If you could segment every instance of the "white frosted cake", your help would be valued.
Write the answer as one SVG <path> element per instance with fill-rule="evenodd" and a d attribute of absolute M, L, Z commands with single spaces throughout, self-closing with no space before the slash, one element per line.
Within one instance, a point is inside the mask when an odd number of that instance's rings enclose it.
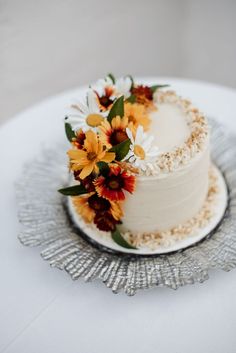
<path fill-rule="evenodd" d="M 202 221 L 203 213 L 209 217 L 208 201 L 210 192 L 214 189 L 214 175 L 209 179 L 210 162 L 208 125 L 205 116 L 187 100 L 180 97 L 166 85 L 147 86 L 135 83 L 130 75 L 117 80 L 111 74 L 99 81 L 88 89 L 83 100 L 75 103 L 66 118 L 65 128 L 67 136 L 72 146 L 68 153 L 70 162 L 69 167 L 73 180 L 69 187 L 59 190 L 63 194 L 69 196 L 69 206 L 72 217 L 77 226 L 86 233 L 94 232 L 98 236 L 110 238 L 120 246 L 127 248 L 134 248 L 140 245 L 140 239 L 159 238 L 182 229 L 186 233 L 186 229 Z"/>
<path fill-rule="evenodd" d="M 158 147 L 161 152 L 154 167 L 158 171 L 149 176 L 149 172 L 143 173 L 137 177 L 137 187 L 135 193 L 131 196 L 129 195 L 124 205 L 124 213 L 123 224 L 124 228 L 136 232 L 143 232 L 164 231 L 183 223 L 194 216 L 201 208 L 206 198 L 208 191 L 209 169 L 209 143 L 207 123 L 205 117 L 195 108 L 189 102 L 178 97 L 174 92 L 167 91 L 165 92 L 157 92 L 154 97 L 156 110 L 150 114 L 151 121 L 150 132 L 154 137 L 154 142 Z"/>

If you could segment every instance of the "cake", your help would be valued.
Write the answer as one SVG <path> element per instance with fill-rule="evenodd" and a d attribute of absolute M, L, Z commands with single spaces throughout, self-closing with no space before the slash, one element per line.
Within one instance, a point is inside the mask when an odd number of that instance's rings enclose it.
<path fill-rule="evenodd" d="M 62 194 L 69 196 L 70 213 L 77 215 L 77 224 L 83 229 L 90 228 L 102 236 L 109 237 L 120 246 L 133 248 L 137 248 L 137 240 L 162 236 L 177 229 L 183 229 L 183 225 L 193 222 L 205 207 L 209 193 L 209 185 L 213 187 L 214 175 L 209 180 L 210 164 L 209 141 L 209 130 L 206 118 L 190 101 L 180 97 L 167 85 L 156 85 L 150 86 L 135 82 L 130 75 L 116 80 L 110 73 L 106 78 L 89 87 L 82 100 L 72 105 L 65 120 L 66 135 L 72 146 L 68 152 L 70 177 L 68 186 L 59 190 Z"/>

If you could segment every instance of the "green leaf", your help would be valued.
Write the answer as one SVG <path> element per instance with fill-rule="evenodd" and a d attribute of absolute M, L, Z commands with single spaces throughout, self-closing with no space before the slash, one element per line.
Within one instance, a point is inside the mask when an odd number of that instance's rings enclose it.
<path fill-rule="evenodd" d="M 132 90 L 134 86 L 134 81 L 132 76 L 131 75 L 127 75 L 127 77 L 129 77 L 131 81 L 131 89 L 129 90 Z"/>
<path fill-rule="evenodd" d="M 115 84 L 115 80 L 116 82 L 114 75 L 111 73 L 110 73 L 106 76 L 108 77 L 112 80 L 113 84 Z"/>
<path fill-rule="evenodd" d="M 137 248 L 129 244 L 122 236 L 118 229 L 116 227 L 115 231 L 113 231 L 111 235 L 114 242 L 121 246 L 121 247 L 129 249 L 137 249 Z"/>
<path fill-rule="evenodd" d="M 76 136 L 73 130 L 72 129 L 70 124 L 66 122 L 65 123 L 65 132 L 68 140 L 71 142 L 73 138 L 77 137 Z"/>
<path fill-rule="evenodd" d="M 64 195 L 69 196 L 74 196 L 81 195 L 87 193 L 88 193 L 88 192 L 83 185 L 77 185 L 69 187 L 61 189 L 60 189 L 57 191 Z"/>
<path fill-rule="evenodd" d="M 115 101 L 108 115 L 107 119 L 111 124 L 112 119 L 117 116 L 123 117 L 124 115 L 124 96 L 121 96 Z"/>
<path fill-rule="evenodd" d="M 101 161 L 97 163 L 97 165 L 101 174 L 105 176 L 109 173 L 110 169 L 107 163 L 102 161 Z"/>
<path fill-rule="evenodd" d="M 156 85 L 150 86 L 150 88 L 153 94 L 157 89 L 158 89 L 166 87 L 169 87 L 171 85 L 165 84 L 163 85 Z"/>
<path fill-rule="evenodd" d="M 114 146 L 108 151 L 111 152 L 115 152 L 116 154 L 116 160 L 120 161 L 125 158 L 126 155 L 128 154 L 131 142 L 129 138 L 115 146 Z"/>
<path fill-rule="evenodd" d="M 129 96 L 130 97 L 126 99 L 126 102 L 132 103 L 132 104 L 136 102 L 136 96 L 132 94 Z"/>

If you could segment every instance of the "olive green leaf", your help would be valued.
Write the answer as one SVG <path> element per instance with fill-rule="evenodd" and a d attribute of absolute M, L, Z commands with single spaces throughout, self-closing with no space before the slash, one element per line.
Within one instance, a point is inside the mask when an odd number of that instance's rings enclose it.
<path fill-rule="evenodd" d="M 114 102 L 112 107 L 108 115 L 107 119 L 111 124 L 112 119 L 117 116 L 123 117 L 124 115 L 124 96 L 121 96 Z"/>
<path fill-rule="evenodd" d="M 108 151 L 111 152 L 115 152 L 116 154 L 116 160 L 120 161 L 124 159 L 127 154 L 128 154 L 131 142 L 129 138 L 124 141 L 120 143 L 115 146 L 114 146 Z"/>
<path fill-rule="evenodd" d="M 136 96 L 132 94 L 126 99 L 126 102 L 132 103 L 132 104 L 136 102 Z"/>
<path fill-rule="evenodd" d="M 116 82 L 114 75 L 111 73 L 110 73 L 106 76 L 108 77 L 112 80 L 113 84 L 115 84 L 115 80 Z"/>
<path fill-rule="evenodd" d="M 73 130 L 72 129 L 71 125 L 69 123 L 65 122 L 65 132 L 68 140 L 71 142 L 73 138 L 77 137 L 76 136 Z"/>
<path fill-rule="evenodd" d="M 101 161 L 97 163 L 97 165 L 101 174 L 104 176 L 106 176 L 109 172 L 110 171 L 109 166 L 106 162 Z"/>
<path fill-rule="evenodd" d="M 84 186 L 82 185 L 74 185 L 76 186 L 72 186 L 65 188 L 60 189 L 57 191 L 64 195 L 69 196 L 74 196 L 81 195 L 87 193 L 88 193 L 88 192 Z"/>
<path fill-rule="evenodd" d="M 131 90 L 130 88 L 131 92 L 134 86 L 134 80 L 132 76 L 130 75 L 126 75 L 126 77 L 129 77 L 131 81 Z"/>
<path fill-rule="evenodd" d="M 158 89 L 166 87 L 170 87 L 169 86 L 168 84 L 163 84 L 165 85 L 156 85 L 150 86 L 150 88 L 153 94 L 157 89 Z"/>
<path fill-rule="evenodd" d="M 131 249 L 137 249 L 137 248 L 128 243 L 122 236 L 118 229 L 116 228 L 112 233 L 111 235 L 114 242 L 124 248 Z"/>

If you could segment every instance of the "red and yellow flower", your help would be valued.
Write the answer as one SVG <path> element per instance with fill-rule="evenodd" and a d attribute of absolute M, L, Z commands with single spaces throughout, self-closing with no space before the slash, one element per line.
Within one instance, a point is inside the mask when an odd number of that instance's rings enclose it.
<path fill-rule="evenodd" d="M 122 119 L 120 116 L 117 116 L 112 119 L 111 124 L 106 120 L 107 121 L 102 122 L 101 126 L 99 127 L 100 133 L 100 141 L 109 148 L 118 144 L 124 141 L 128 138 L 126 131 L 126 129 L 128 126 L 128 118 L 124 116 Z"/>
<path fill-rule="evenodd" d="M 114 230 L 116 224 L 120 223 L 120 220 L 123 215 L 123 213 L 119 202 L 110 201 L 104 198 L 99 196 L 94 192 L 81 196 L 76 196 L 72 198 L 74 206 L 76 210 L 82 217 L 86 222 L 90 223 L 94 221 L 97 225 L 100 230 Z M 102 217 L 107 218 L 102 223 Z M 110 227 L 110 229 L 106 228 Z"/>
<path fill-rule="evenodd" d="M 148 115 L 147 115 L 145 107 L 143 105 L 135 103 L 133 104 L 129 103 L 125 103 L 124 108 L 124 117 L 117 116 L 112 119 L 111 124 L 107 120 L 103 121 L 99 127 L 100 141 L 109 148 L 118 144 L 126 140 L 128 137 L 126 130 L 128 126 L 134 133 L 139 125 L 143 126 L 144 130 L 148 130 L 151 121 Z"/>
<path fill-rule="evenodd" d="M 116 227 L 116 224 L 120 224 L 121 222 L 117 220 L 113 217 L 111 213 L 107 212 L 101 213 L 99 212 L 95 214 L 94 223 L 97 227 L 99 229 L 103 231 L 114 231 Z"/>
<path fill-rule="evenodd" d="M 90 175 L 93 171 L 98 172 L 97 162 L 101 161 L 108 162 L 106 163 L 112 162 L 115 158 L 115 153 L 111 152 L 107 152 L 106 148 L 103 144 L 99 139 L 96 133 L 90 130 L 85 133 L 86 137 L 84 141 L 83 149 L 72 149 L 67 152 L 70 158 L 70 166 L 72 171 L 81 171 L 79 175 L 80 178 L 83 179 Z"/>
<path fill-rule="evenodd" d="M 72 141 L 72 145 L 73 145 L 78 149 L 82 149 L 84 145 L 84 143 L 86 136 L 82 129 L 80 129 L 76 132 L 76 136 Z"/>
<path fill-rule="evenodd" d="M 101 111 L 106 111 L 110 109 L 113 103 L 114 99 L 112 99 L 112 97 L 114 93 L 114 87 L 112 86 L 108 86 L 104 87 L 104 93 L 101 97 L 97 92 L 95 92 L 97 95 L 98 104 Z"/>
<path fill-rule="evenodd" d="M 149 86 L 139 85 L 138 85 L 133 87 L 131 92 L 136 98 L 136 102 L 145 106 L 145 107 L 149 107 L 152 106 L 153 94 L 153 93 L 150 87 Z"/>
<path fill-rule="evenodd" d="M 110 165 L 110 169 L 109 173 L 105 177 L 101 175 L 94 181 L 94 185 L 97 193 L 100 197 L 102 197 L 111 201 L 121 201 L 125 200 L 125 195 L 124 190 L 128 191 L 129 193 L 133 193 L 135 189 L 135 176 L 129 172 L 121 169 L 119 165 L 113 164 L 115 165 Z"/>

